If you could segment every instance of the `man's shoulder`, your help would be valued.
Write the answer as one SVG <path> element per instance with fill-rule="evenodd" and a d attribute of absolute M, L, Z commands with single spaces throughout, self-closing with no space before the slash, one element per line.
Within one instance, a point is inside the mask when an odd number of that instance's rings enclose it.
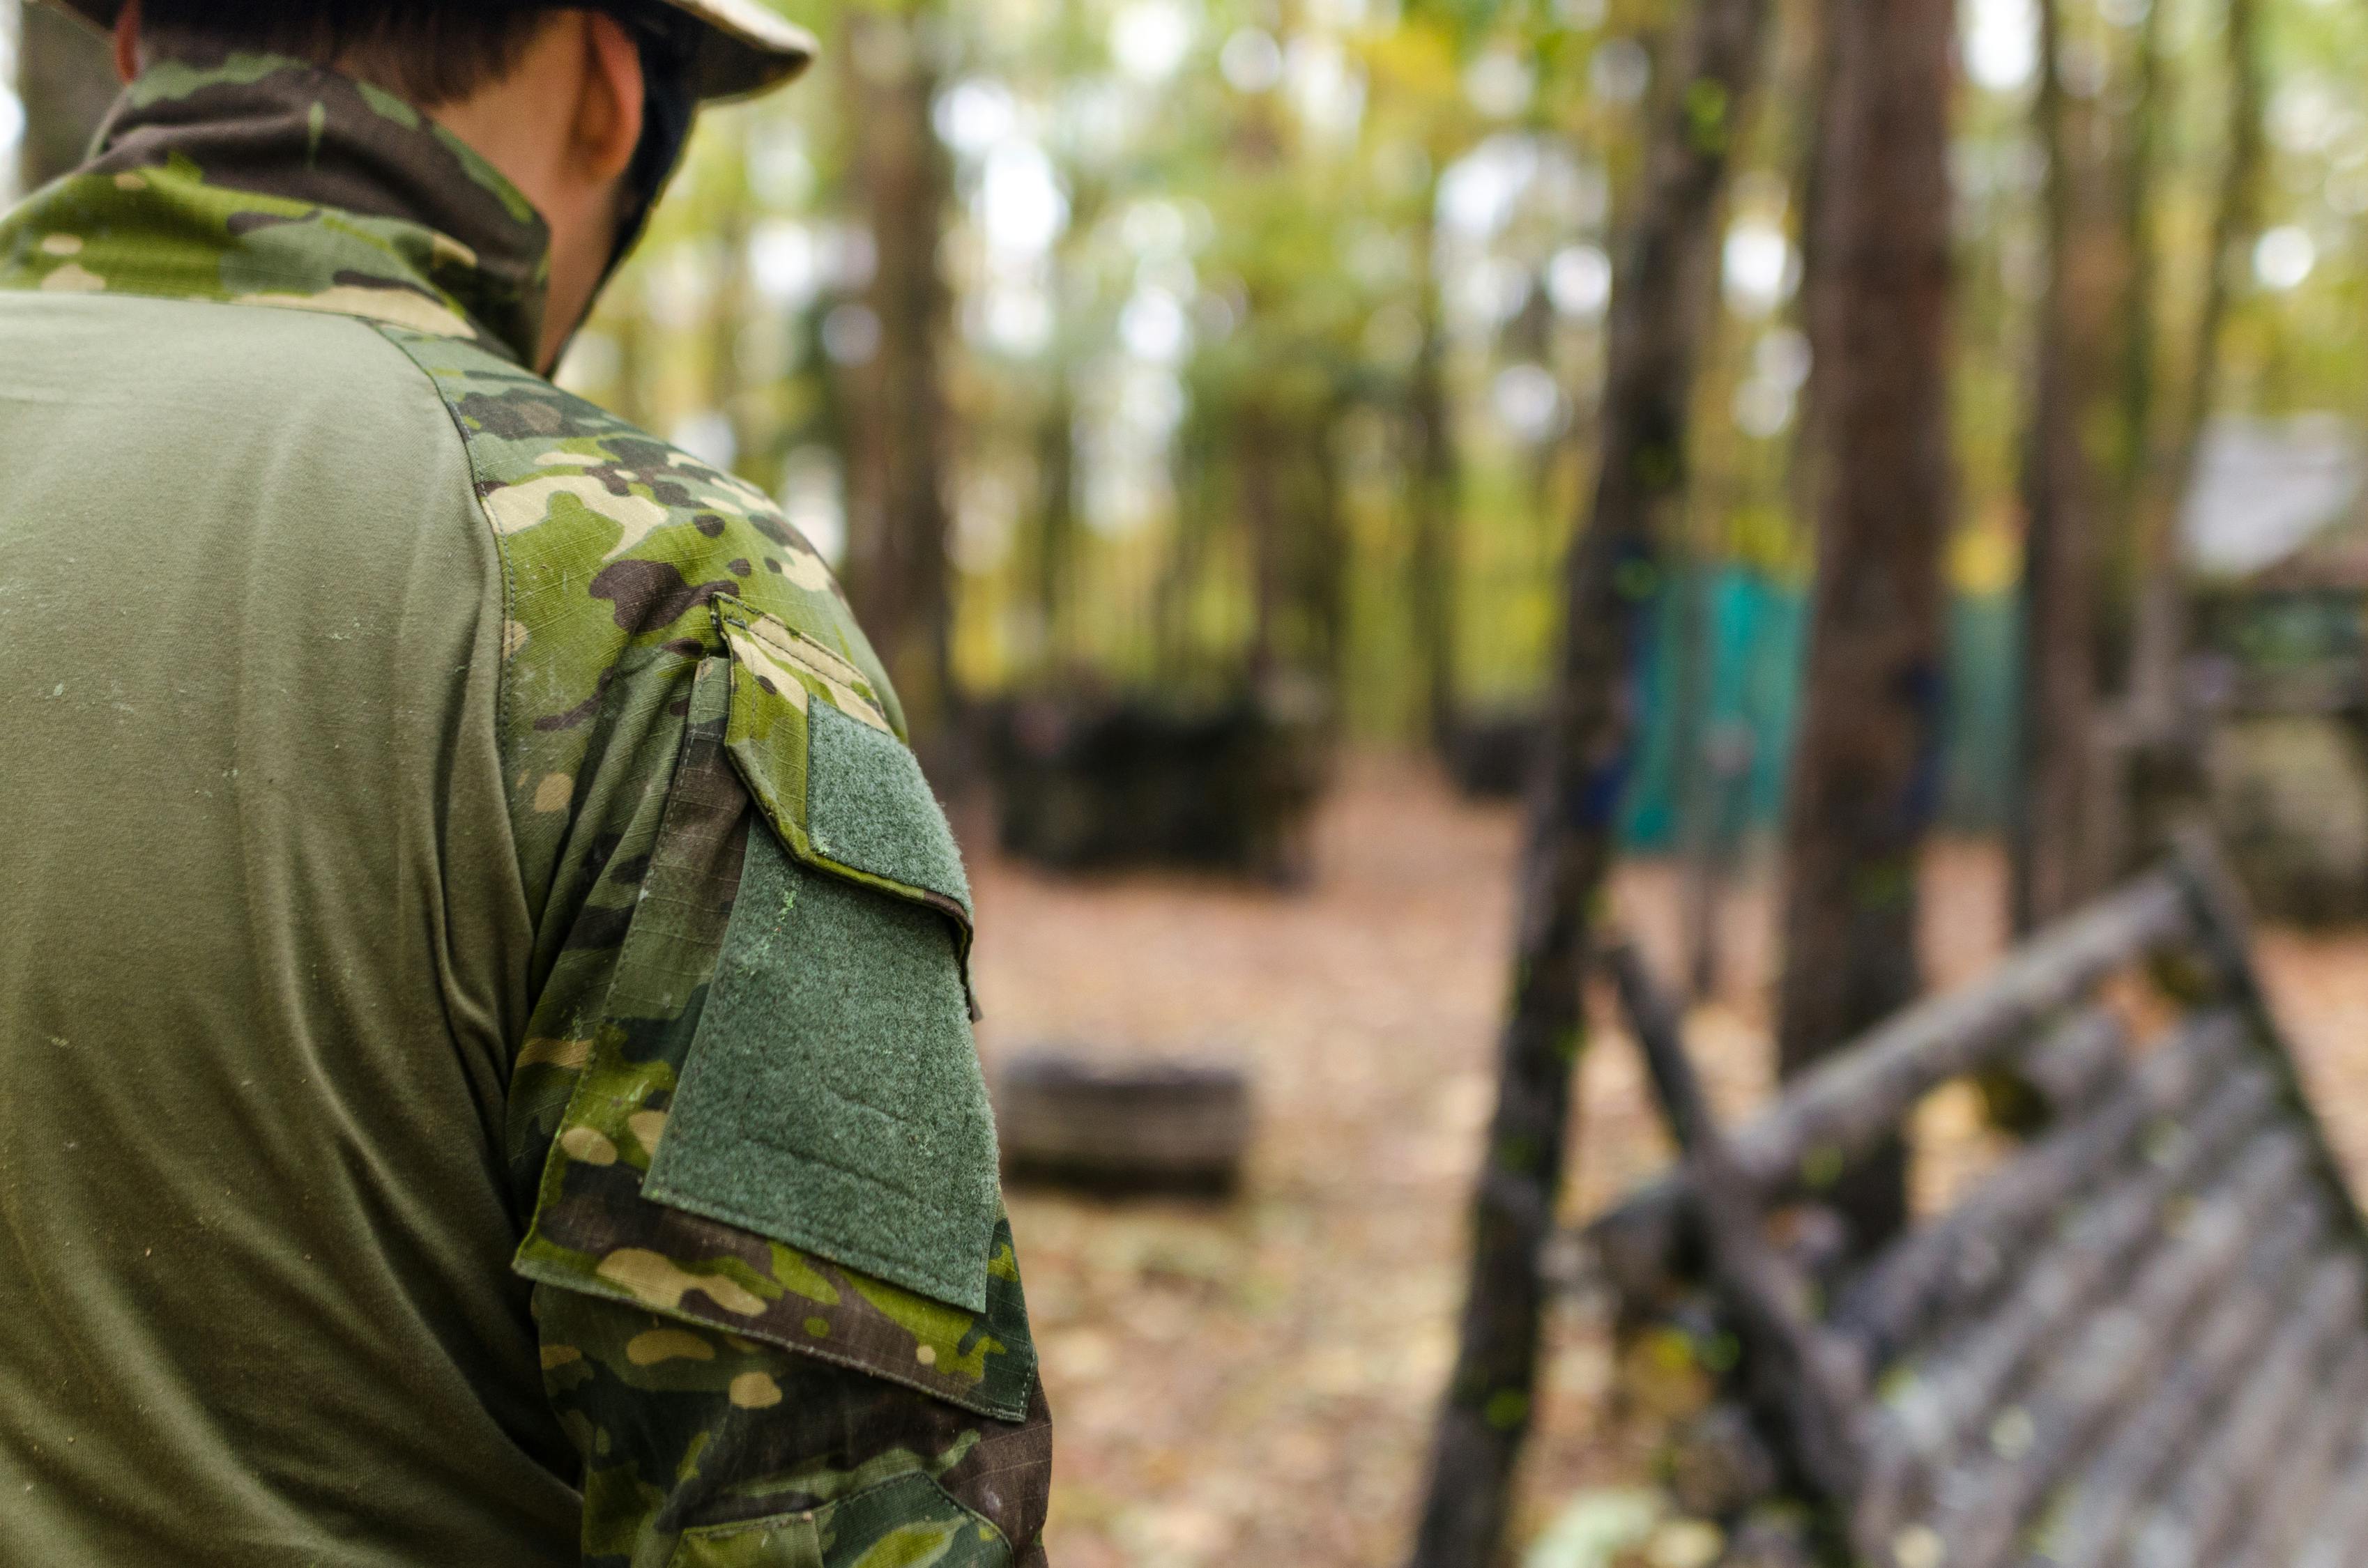
<path fill-rule="evenodd" d="M 753 607 L 847 659 L 885 697 L 889 685 L 826 563 L 763 492 L 532 373 L 466 342 L 388 326 L 380 328 L 433 380 L 466 446 L 480 504 L 503 553 L 509 604 L 505 650 L 533 710 L 514 711 L 511 722 L 549 727 L 604 690 L 614 671 L 650 653 L 704 658 L 723 652 L 714 607 L 719 598 Z"/>

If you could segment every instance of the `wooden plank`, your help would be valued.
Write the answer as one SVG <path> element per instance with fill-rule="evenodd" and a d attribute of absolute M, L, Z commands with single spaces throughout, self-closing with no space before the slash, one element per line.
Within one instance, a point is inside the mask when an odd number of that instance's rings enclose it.
<path fill-rule="evenodd" d="M 2225 1013 L 2196 1019 L 2139 1065 L 2123 1086 L 2092 1114 L 2055 1129 L 1983 1182 L 1951 1212 L 1919 1228 L 1883 1255 L 1843 1292 L 1831 1315 L 1833 1326 L 1865 1344 L 1877 1365 L 1886 1362 L 1911 1340 L 1928 1335 L 1936 1319 L 1973 1307 L 2003 1287 L 2066 1204 L 2096 1189 L 2124 1161 L 2146 1130 L 2214 1088 L 2260 1112 L 2267 1109 L 2274 1088 L 2268 1074 L 2256 1070 L 2245 1077 L 2241 1092 L 2223 1081 L 2241 1049 L 2240 1027 Z"/>
<path fill-rule="evenodd" d="M 2260 1502 L 2252 1510 L 2241 1546 L 2226 1559 L 2237 1568 L 2292 1568 L 2300 1539 L 2322 1507 L 2328 1484 L 2357 1425 L 2363 1402 L 2368 1402 L 2368 1324 L 2359 1324 L 2339 1351 L 2317 1390 L 2306 1398 L 2304 1418 L 2290 1441 L 2280 1446 L 2273 1473 L 2269 1476 Z"/>
<path fill-rule="evenodd" d="M 1896 1130 L 1914 1104 L 1941 1083 L 1998 1065 L 2102 978 L 2188 931 L 2194 915 L 2180 881 L 2167 870 L 2145 877 L 2015 952 L 1979 984 L 1907 1010 L 1797 1080 L 1774 1105 L 1729 1136 L 1737 1165 L 1748 1186 L 1767 1195 L 1844 1165 Z M 1679 1272 L 1683 1247 L 1679 1172 L 1640 1190 L 1589 1229 L 1616 1282 L 1645 1284 L 1653 1269 Z"/>
<path fill-rule="evenodd" d="M 1941 1083 L 1998 1064 L 2025 1038 L 2112 972 L 2182 930 L 2188 917 L 2175 882 L 2158 872 L 2060 926 L 2003 961 L 1981 984 L 1909 1009 L 1793 1084 L 1775 1108 L 1734 1134 L 1736 1158 L 1748 1177 L 1764 1189 L 1796 1178 L 1804 1165 L 1858 1153 L 1896 1130 L 1915 1103 Z"/>
<path fill-rule="evenodd" d="M 2059 1456 L 2069 1452 L 2146 1364 L 2142 1347 L 2162 1342 L 2167 1327 L 2188 1317 L 2199 1298 L 2235 1273 L 2252 1233 L 2302 1189 L 2306 1157 L 2299 1137 L 2274 1127 L 2247 1145 L 2226 1177 L 2181 1217 L 2164 1245 L 2169 1192 L 2137 1185 L 2114 1196 L 2031 1272 L 2005 1310 L 1977 1325 L 1966 1343 L 1907 1372 L 1869 1427 L 1873 1461 L 1861 1506 L 1871 1528 L 1887 1537 L 1918 1513 L 1918 1498 L 1934 1493 L 1952 1567 L 1997 1562 L 2025 1504 L 2014 1486 L 2021 1470 L 1977 1465 L 1965 1471 L 1961 1457 L 1977 1442 L 1995 1441 L 2001 1417 L 2026 1432 L 2018 1460 L 2045 1446 Z M 1987 1495 L 1967 1492 L 1975 1471 L 1997 1483 Z M 2027 1385 L 2036 1396 L 2018 1406 L 2009 1395 Z"/>
<path fill-rule="evenodd" d="M 2358 1417 L 2350 1454 L 2328 1494 L 2328 1501 L 2294 1562 L 2294 1568 L 2362 1568 L 2363 1542 L 2368 1542 L 2368 1417 Z"/>
<path fill-rule="evenodd" d="M 2052 1124 L 2081 1118 L 2127 1076 L 2132 1065 L 2128 1031 L 2122 1018 L 2103 1006 L 2092 1006 L 2077 1012 L 2045 1034 L 2005 1069 L 2030 1085 Z"/>
<path fill-rule="evenodd" d="M 2283 1446 L 2320 1389 L 2318 1375 L 2331 1347 L 2359 1335 L 2367 1267 L 2349 1251 L 2325 1260 L 2316 1271 L 2302 1304 L 2248 1377 L 2235 1403 L 2214 1421 L 2210 1440 L 2191 1466 L 2167 1482 L 2164 1500 L 2136 1527 L 2118 1561 L 2134 1568 L 2228 1568 L 2225 1547 L 2249 1496 L 2257 1494 L 2283 1458 Z"/>
<path fill-rule="evenodd" d="M 2169 1354 L 2237 1274 L 2266 1214 L 2234 1202 L 2225 1209 L 2207 1204 L 2172 1246 L 2153 1259 L 2134 1281 L 2130 1294 L 2093 1315 L 2044 1362 L 2015 1400 L 1999 1407 L 1987 1423 L 1987 1449 L 1974 1463 L 1952 1466 L 1940 1476 L 1931 1527 L 1948 1543 L 1953 1568 L 1994 1568 L 2008 1561 L 2055 1483 L 2163 1366 Z M 2297 1161 L 2288 1191 L 2306 1194 Z"/>
<path fill-rule="evenodd" d="M 2207 1436 L 2207 1420 L 2259 1355 L 2294 1294 L 2293 1280 L 2328 1230 L 2326 1205 L 2313 1200 L 2263 1233 L 2246 1264 L 2244 1284 L 2221 1301 L 2146 1399 L 2058 1491 L 2050 1524 L 2022 1568 L 2099 1568 L 2119 1545 L 2162 1475 Z"/>

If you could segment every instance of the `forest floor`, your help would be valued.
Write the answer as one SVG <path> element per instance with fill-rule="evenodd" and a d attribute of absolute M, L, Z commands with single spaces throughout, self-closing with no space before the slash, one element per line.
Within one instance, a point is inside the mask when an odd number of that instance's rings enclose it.
<path fill-rule="evenodd" d="M 1057 1568 L 1380 1568 L 1401 1561 L 1462 1288 L 1462 1217 L 1493 1090 L 1490 1065 L 1509 936 L 1516 812 L 1461 801 L 1418 763 L 1366 757 L 1350 764 L 1318 824 L 1315 878 L 1292 893 L 1171 874 L 1062 881 L 984 854 L 976 858 L 982 1047 L 988 1060 L 1046 1042 L 1121 1057 L 1216 1057 L 1253 1074 L 1260 1126 L 1245 1190 L 1231 1202 L 1096 1199 L 1022 1187 L 1010 1195 L 1042 1364 L 1060 1429 L 1050 1555 Z M 2261 937 L 2263 969 L 2346 1161 L 2368 1177 L 2368 934 L 2271 931 Z M 1601 1323 L 1576 1305 L 1553 1323 L 1544 1395 L 1522 1487 L 1525 1531 L 1575 1488 L 1638 1481 L 1650 1431 L 1612 1413 L 1611 1343 Z M 1766 874 L 1747 872 L 1724 910 L 1725 983 L 1691 1023 L 1713 1095 L 1731 1117 L 1765 1094 L 1771 919 Z M 1599 1006 L 1600 1029 L 1583 1068 L 1572 1215 L 1590 1212 L 1668 1158 L 1632 1052 Z M 1936 984 L 1967 981 L 2000 950 L 2004 873 L 1990 847 L 1943 844 L 1929 864 L 1924 945 Z M 1622 872 L 1614 904 L 1666 974 L 1675 972 L 1677 882 L 1669 867 L 1647 860 Z M 1923 1180 L 1939 1182 L 1975 1158 L 1983 1135 L 1970 1103 L 1939 1096 L 1918 1122 Z"/>

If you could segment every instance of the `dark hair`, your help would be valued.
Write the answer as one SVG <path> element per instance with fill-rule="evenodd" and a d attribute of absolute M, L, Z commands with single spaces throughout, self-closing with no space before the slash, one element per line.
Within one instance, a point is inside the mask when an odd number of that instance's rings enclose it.
<path fill-rule="evenodd" d="M 517 69 L 551 4 L 546 0 L 143 0 L 142 38 L 150 51 L 169 57 L 218 54 L 224 50 L 278 53 L 320 63 L 348 60 L 375 83 L 422 107 L 430 108 L 464 98 Z"/>

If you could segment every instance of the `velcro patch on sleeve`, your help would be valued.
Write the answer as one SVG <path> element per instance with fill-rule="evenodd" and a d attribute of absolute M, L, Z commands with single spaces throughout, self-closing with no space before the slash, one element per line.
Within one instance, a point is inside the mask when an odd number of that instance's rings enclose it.
<path fill-rule="evenodd" d="M 741 885 L 716 972 L 645 1187 L 652 1199 L 749 1229 L 974 1312 L 985 1307 L 986 1280 L 982 1267 L 1000 1205 L 995 1129 L 973 1043 L 952 930 L 938 912 L 800 863 L 768 833 L 749 835 Z"/>

